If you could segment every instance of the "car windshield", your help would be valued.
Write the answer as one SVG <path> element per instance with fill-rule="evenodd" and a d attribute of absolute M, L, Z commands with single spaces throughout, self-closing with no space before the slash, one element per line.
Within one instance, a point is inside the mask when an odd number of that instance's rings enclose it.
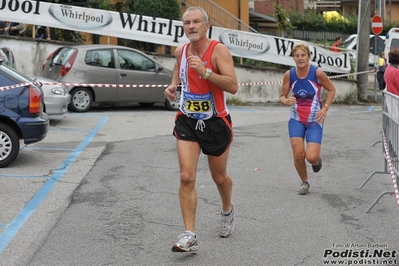
<path fill-rule="evenodd" d="M 394 49 L 399 49 L 399 39 L 393 38 L 391 41 L 391 50 Z"/>
<path fill-rule="evenodd" d="M 355 41 L 356 43 L 356 36 L 351 36 L 345 40 L 343 44 L 343 47 L 348 48 L 349 45 L 351 44 L 353 44 L 351 43 Z"/>
<path fill-rule="evenodd" d="M 50 63 L 52 65 L 65 65 L 69 58 L 76 50 L 75 48 L 67 47 L 62 47 L 64 48 L 60 48 L 57 52 L 55 52 Z"/>

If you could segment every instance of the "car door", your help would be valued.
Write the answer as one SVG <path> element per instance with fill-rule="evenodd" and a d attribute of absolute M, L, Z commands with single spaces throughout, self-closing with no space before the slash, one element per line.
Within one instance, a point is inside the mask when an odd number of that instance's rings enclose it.
<path fill-rule="evenodd" d="M 117 74 L 118 84 L 141 85 L 156 85 L 163 84 L 161 85 L 169 84 L 171 79 L 171 74 L 164 69 L 160 64 L 143 54 L 134 50 L 126 49 L 121 49 L 117 48 L 118 67 Z M 118 96 L 121 101 L 152 102 L 164 102 L 164 91 L 165 87 L 147 87 L 143 86 L 141 87 L 118 87 Z"/>
<path fill-rule="evenodd" d="M 96 49 L 91 49 L 86 51 L 85 58 L 85 64 L 81 71 L 85 71 L 84 80 L 85 83 L 94 84 L 92 88 L 95 94 L 95 102 L 105 102 L 118 101 L 117 90 L 115 84 L 117 84 L 116 77 L 116 70 L 115 66 L 113 50 L 109 48 L 98 48 Z"/>

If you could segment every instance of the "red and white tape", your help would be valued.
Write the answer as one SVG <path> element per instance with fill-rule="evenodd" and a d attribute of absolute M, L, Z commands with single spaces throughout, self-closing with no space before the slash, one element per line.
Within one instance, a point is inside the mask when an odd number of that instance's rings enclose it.
<path fill-rule="evenodd" d="M 396 197 L 398 208 L 399 206 L 399 192 L 397 182 L 397 177 L 394 171 L 394 168 L 391 159 L 388 149 L 388 147 L 384 131 L 382 131 L 383 141 L 385 152 L 386 157 L 390 174 L 391 176 L 394 188 L 394 190 Z M 399 170 L 398 168 L 397 170 Z"/>
<path fill-rule="evenodd" d="M 46 85 L 72 86 L 75 87 L 102 87 L 125 88 L 134 88 L 141 87 L 145 88 L 154 87 L 166 87 L 170 86 L 167 84 L 100 84 L 78 83 L 73 83 L 51 82 L 41 82 Z M 237 84 L 240 86 L 263 85 L 279 84 L 283 81 L 269 81 L 267 82 L 245 82 Z M 16 85 L 0 87 L 0 91 L 10 90 L 19 87 L 32 85 L 38 85 L 39 82 L 29 82 L 25 83 L 17 84 Z M 356 73 L 345 74 L 341 75 L 331 76 L 328 78 L 332 79 L 336 78 L 349 76 L 357 74 L 357 75 L 361 74 L 374 72 L 374 70 L 365 71 Z"/>

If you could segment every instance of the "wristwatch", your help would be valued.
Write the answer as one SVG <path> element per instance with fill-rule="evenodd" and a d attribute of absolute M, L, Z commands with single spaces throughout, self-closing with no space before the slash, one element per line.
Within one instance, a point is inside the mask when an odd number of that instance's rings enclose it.
<path fill-rule="evenodd" d="M 204 79 L 208 79 L 212 73 L 212 69 L 208 68 L 206 68 L 206 71 L 204 76 L 203 77 Z"/>

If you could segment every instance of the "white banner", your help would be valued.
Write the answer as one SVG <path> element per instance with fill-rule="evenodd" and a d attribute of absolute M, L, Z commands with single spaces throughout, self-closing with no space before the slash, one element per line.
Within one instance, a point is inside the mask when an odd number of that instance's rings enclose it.
<path fill-rule="evenodd" d="M 29 24 L 40 25 L 107 36 L 113 36 L 121 38 L 172 46 L 179 46 L 189 41 L 184 34 L 182 21 L 178 21 L 132 14 L 113 12 L 104 10 L 36 1 L 8 0 L 0 0 L 0 16 L 2 20 L 23 22 Z M 290 52 L 295 44 L 303 41 L 228 29 L 212 26 L 208 33 L 208 37 L 220 41 L 226 45 L 234 56 L 275 63 L 285 65 L 296 66 Z M 351 73 L 350 57 L 348 52 L 333 52 L 308 42 L 304 42 L 310 46 L 312 55 L 311 60 L 313 64 L 327 72 L 342 73 Z"/>

